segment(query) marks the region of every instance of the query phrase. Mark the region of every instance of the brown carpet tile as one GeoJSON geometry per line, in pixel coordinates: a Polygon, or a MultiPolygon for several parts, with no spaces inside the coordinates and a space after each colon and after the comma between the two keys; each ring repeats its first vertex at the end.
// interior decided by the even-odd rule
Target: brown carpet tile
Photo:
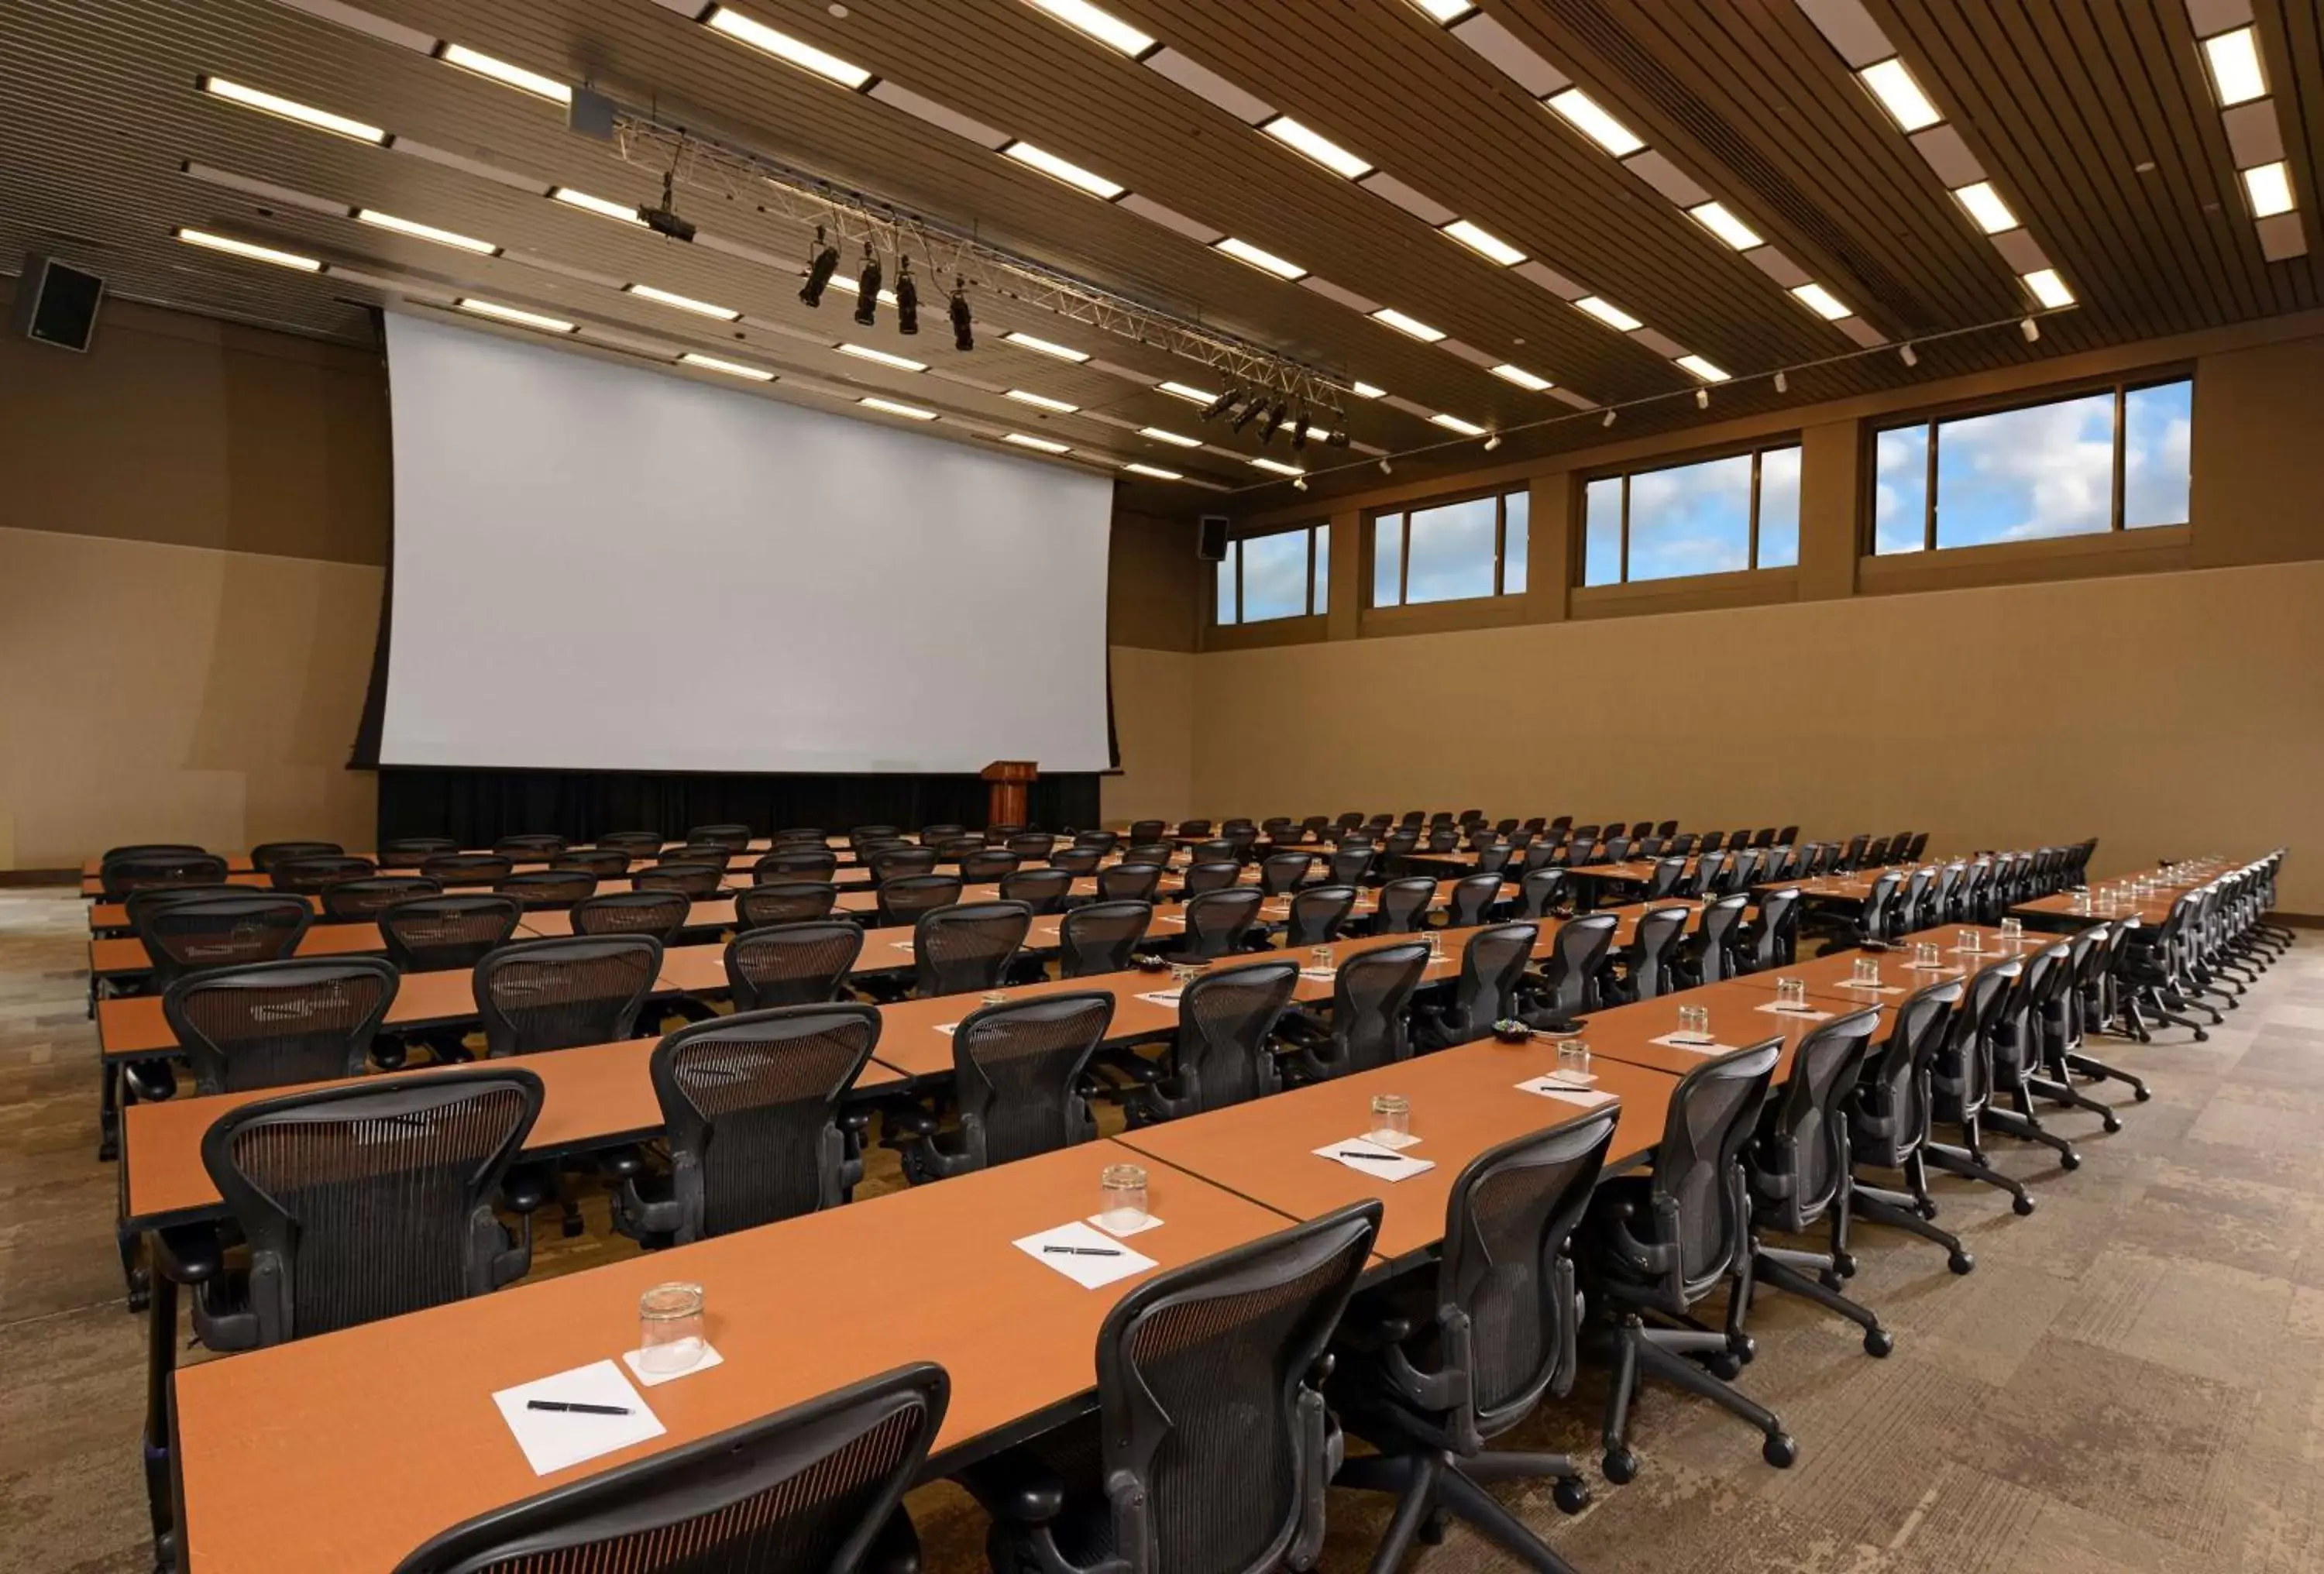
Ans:
{"type": "MultiPolygon", "coordinates": [[[[2034,1217],[2015,1218],[2001,1192],[1941,1177],[1942,1222],[1965,1235],[1979,1266],[1957,1279],[1934,1247],[1871,1226],[1858,1229],[1854,1290],[1896,1330],[1894,1357],[1866,1358],[1852,1328],[1773,1292],[1751,1313],[1761,1353],[1739,1384],[1777,1411],[1802,1447],[1799,1465],[1780,1472],[1760,1463],[1756,1434],[1704,1403],[1650,1387],[1637,1410],[1640,1479],[1618,1489],[1597,1480],[1595,1441],[1604,1381],[1594,1368],[1501,1446],[1576,1450],[1598,1491],[1594,1506],[1570,1520],[1555,1512],[1545,1487],[1508,1488],[1505,1499],[1582,1570],[1602,1574],[1706,1569],[1859,1574],[2080,1574],[2118,1570],[2280,1574],[2324,1563],[2324,941],[2308,937],[2201,1045],[2174,1029],[2149,1046],[2108,1042],[2100,1053],[2152,1081],[2152,1103],[2122,1102],[2126,1129],[2109,1137],[2086,1115],[2056,1118],[2086,1157],[2075,1173],[2004,1138],[1992,1146],[2040,1199],[2034,1217]]],[[[0,1567],[18,1574],[123,1574],[149,1568],[138,1455],[143,1323],[125,1312],[112,1234],[115,1178],[94,1155],[95,1032],[85,1013],[85,909],[64,891],[0,891],[0,1567]]],[[[933,1574],[969,1574],[983,1566],[982,1514],[960,1491],[938,1485],[911,1496],[933,1574]]],[[[1380,1500],[1335,1490],[1324,1569],[1362,1569],[1387,1516],[1380,1500]]],[[[608,1229],[602,1197],[586,1200],[587,1235],[543,1243],[535,1274],[574,1272],[637,1249],[608,1229]]],[[[1509,1566],[1508,1559],[1457,1525],[1416,1562],[1440,1574],[1509,1566]]],[[[874,1153],[872,1190],[899,1184],[890,1155],[874,1153]]]]}

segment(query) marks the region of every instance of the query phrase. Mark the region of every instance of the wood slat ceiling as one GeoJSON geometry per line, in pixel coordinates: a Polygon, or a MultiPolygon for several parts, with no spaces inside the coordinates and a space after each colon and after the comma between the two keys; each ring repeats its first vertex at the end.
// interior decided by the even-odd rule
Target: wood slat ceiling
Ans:
{"type": "MultiPolygon", "coordinates": [[[[2319,253],[2272,265],[2262,260],[2182,5],[2092,0],[1866,1],[2081,299],[2030,345],[2005,328],[1923,345],[1912,369],[1888,350],[1794,372],[1779,395],[1763,374],[1847,354],[1849,341],[1403,0],[1110,0],[1110,10],[1736,373],[1699,412],[1684,372],[1165,79],[1017,0],[748,0],[745,13],[1534,371],[1624,413],[1628,436],[2319,306],[2319,253]]],[[[1188,453],[968,389],[687,317],[507,259],[476,258],[189,179],[184,160],[410,218],[883,348],[1257,455],[1256,437],[1201,428],[1190,406],[1114,377],[1000,345],[1009,326],[1064,340],[1152,376],[1217,386],[1197,364],[1022,305],[980,300],[978,351],[958,356],[936,311],[917,340],[848,323],[844,296],[808,311],[788,276],[579,213],[479,178],[205,100],[193,78],[214,71],[536,178],[625,201],[653,201],[659,175],[566,128],[556,107],[269,0],[112,0],[99,26],[77,6],[0,7],[0,88],[12,106],[0,198],[0,255],[42,248],[106,274],[118,293],[355,343],[372,338],[364,289],[198,253],[167,239],[171,225],[209,226],[770,364],[1246,487],[1261,479],[1227,454],[1188,453]]],[[[922,211],[1099,284],[1476,423],[1513,428],[1572,413],[1563,407],[899,112],[747,51],[650,0],[364,0],[366,12],[616,96],[922,211]]],[[[1893,338],[1906,340],[2010,318],[2025,308],[2011,272],[1792,0],[1484,0],[1487,14],[1590,92],[1893,338]]],[[[2318,14],[2305,0],[2256,0],[2302,209],[2312,210],[2324,106],[2318,14]]],[[[803,258],[805,230],[712,183],[682,185],[678,207],[709,231],[803,258]]],[[[1400,454],[1447,436],[1411,413],[1350,400],[1354,435],[1400,454]]],[[[1581,446],[1601,434],[1591,414],[1512,434],[1501,460],[1581,446]]],[[[1474,465],[1471,443],[1399,464],[1400,476],[1474,465]]],[[[1144,506],[1191,508],[1213,495],[1155,486],[1144,506]]],[[[1311,466],[1351,461],[1311,446],[1311,466]]]]}

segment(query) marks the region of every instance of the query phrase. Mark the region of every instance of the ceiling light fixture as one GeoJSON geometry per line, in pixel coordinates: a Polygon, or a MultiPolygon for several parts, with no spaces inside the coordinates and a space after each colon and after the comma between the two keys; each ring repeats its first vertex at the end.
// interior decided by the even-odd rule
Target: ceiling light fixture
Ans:
{"type": "Polygon", "coordinates": [[[1578,87],[1570,87],[1544,100],[1545,105],[1607,152],[1620,159],[1643,149],[1646,143],[1578,87]]]}
{"type": "Polygon", "coordinates": [[[1009,432],[1002,435],[1001,440],[1013,445],[1053,455],[1064,455],[1072,451],[1069,446],[1064,443],[1015,432],[1009,432]]]}
{"type": "Polygon", "coordinates": [[[641,283],[631,283],[624,287],[626,292],[670,308],[697,315],[731,322],[738,319],[742,314],[738,311],[641,283]]]}
{"type": "Polygon", "coordinates": [[[1492,374],[1530,391],[1539,392],[1546,391],[1554,385],[1551,381],[1511,364],[1501,364],[1489,368],[1492,374]]]}
{"type": "Polygon", "coordinates": [[[1139,435],[1181,447],[1194,448],[1202,446],[1201,440],[1163,428],[1149,426],[1139,428],[1139,435]]]}
{"type": "Polygon", "coordinates": [[[390,134],[381,128],[214,76],[203,75],[197,78],[197,89],[209,96],[347,138],[374,145],[386,145],[390,134]]]}
{"type": "Polygon", "coordinates": [[[2016,228],[2019,222],[2008,206],[1990,182],[1982,180],[1951,189],[1951,194],[1983,234],[1993,235],[2016,228]]]}
{"type": "Polygon", "coordinates": [[[1092,357],[1086,353],[1012,329],[1003,335],[1004,341],[1024,348],[1076,364],[1085,363],[1092,357]]]}
{"type": "Polygon", "coordinates": [[[1292,483],[1294,490],[1303,493],[1309,490],[1309,484],[1304,474],[1294,478],[1292,483]]]}
{"type": "Polygon", "coordinates": [[[1576,308],[1626,334],[1642,326],[1641,320],[1600,297],[1592,295],[1581,298],[1572,302],[1576,308]]]}
{"type": "Polygon", "coordinates": [[[817,308],[825,292],[831,283],[840,259],[837,247],[827,241],[825,226],[818,224],[816,227],[815,241],[811,250],[808,273],[798,297],[802,304],[817,308]]]}
{"type": "Polygon", "coordinates": [[[2223,109],[2265,96],[2268,91],[2254,25],[2246,25],[2201,41],[2216,99],[2223,109]]]}
{"type": "Polygon", "coordinates": [[[927,371],[926,364],[873,347],[843,341],[834,347],[841,353],[906,372],[918,373],[927,371]]]}
{"type": "Polygon", "coordinates": [[[1060,182],[1110,202],[1124,193],[1126,187],[1022,140],[1011,142],[1001,150],[1003,155],[1060,182]]]}
{"type": "Polygon", "coordinates": [[[1432,423],[1462,436],[1473,437],[1485,435],[1487,428],[1450,414],[1439,412],[1433,414],[1428,418],[1432,423]]]}
{"type": "Polygon", "coordinates": [[[1346,448],[1351,446],[1351,438],[1346,428],[1344,410],[1335,408],[1332,413],[1331,429],[1325,440],[1328,446],[1337,448],[1346,448]]]}
{"type": "Polygon", "coordinates": [[[1415,6],[1440,24],[1451,24],[1476,11],[1476,6],[1471,0],[1410,0],[1415,6]]]}
{"type": "Polygon", "coordinates": [[[1498,432],[1493,432],[1487,437],[1482,446],[1483,451],[1489,453],[1494,451],[1502,446],[1503,439],[1498,432]]]}
{"type": "Polygon", "coordinates": [[[1164,382],[1156,385],[1157,390],[1188,402],[1204,406],[1206,410],[1217,400],[1231,399],[1231,395],[1219,395],[1176,382],[1164,382]]]}
{"type": "Polygon", "coordinates": [[[1899,358],[1903,364],[1909,368],[1917,366],[1919,360],[1916,350],[1909,342],[1899,346],[1899,358]]]}
{"type": "Polygon", "coordinates": [[[1385,397],[1386,392],[1384,389],[1361,381],[1357,381],[1352,383],[1351,391],[1359,397],[1370,400],[1376,400],[1385,397]]]}
{"type": "Polygon", "coordinates": [[[1675,358],[1675,364],[1705,382],[1719,382],[1729,380],[1729,373],[1700,354],[1691,354],[1675,358]]]}
{"type": "Polygon", "coordinates": [[[1241,240],[1230,236],[1214,242],[1212,249],[1281,280],[1294,281],[1305,276],[1308,271],[1298,265],[1241,240]]]}
{"type": "Polygon", "coordinates": [[[1687,209],[1688,214],[1720,240],[1737,251],[1748,251],[1765,244],[1764,239],[1719,201],[1712,200],[1687,209]]]}
{"type": "Polygon", "coordinates": [[[1303,476],[1305,472],[1296,466],[1261,456],[1251,456],[1248,462],[1255,467],[1275,474],[1295,477],[1303,476]]]}
{"type": "Polygon", "coordinates": [[[1263,394],[1254,393],[1240,412],[1235,415],[1230,424],[1231,429],[1239,433],[1256,417],[1266,409],[1266,400],[1263,394]]]}
{"type": "Polygon", "coordinates": [[[1170,481],[1182,481],[1185,478],[1181,473],[1134,461],[1123,464],[1121,468],[1127,472],[1153,479],[1170,481]]]}
{"type": "Polygon", "coordinates": [[[494,244],[403,218],[376,210],[359,208],[353,213],[355,219],[366,225],[481,255],[500,255],[503,248],[494,244]]]}
{"type": "Polygon", "coordinates": [[[1778,393],[1788,393],[1788,382],[1786,372],[1779,369],[1774,375],[1773,381],[1775,389],[1778,393]]]}
{"type": "Polygon", "coordinates": [[[867,396],[856,400],[862,406],[918,421],[936,420],[938,412],[919,407],[884,398],[867,396]]]}
{"type": "Polygon", "coordinates": [[[1262,445],[1269,444],[1288,416],[1288,400],[1278,398],[1273,403],[1261,421],[1259,435],[1262,445]]]}
{"type": "Polygon", "coordinates": [[[180,226],[172,230],[174,237],[184,244],[249,260],[262,262],[309,273],[321,273],[327,265],[318,259],[208,232],[180,226]]]}
{"type": "Polygon", "coordinates": [[[710,28],[797,68],[855,91],[871,84],[874,74],[841,58],[816,48],[721,5],[706,20],[710,28]]]}
{"type": "Polygon", "coordinates": [[[1447,336],[1445,333],[1394,308],[1383,307],[1370,314],[1372,319],[1425,343],[1434,343],[1447,336]]]}
{"type": "Polygon", "coordinates": [[[1059,413],[1074,413],[1081,408],[1074,404],[1026,390],[1012,389],[1006,391],[1004,397],[1045,410],[1059,413]]]}
{"type": "Polygon", "coordinates": [[[1374,166],[1290,116],[1279,115],[1259,126],[1259,130],[1344,179],[1356,179],[1370,172],[1374,166]]]}
{"type": "Polygon", "coordinates": [[[1811,281],[1793,288],[1788,291],[1793,298],[1819,317],[1826,320],[1838,320],[1852,315],[1850,308],[1820,283],[1811,281]]]}
{"type": "Polygon", "coordinates": [[[1710,395],[1707,388],[1698,388],[1694,393],[1694,400],[1698,410],[1708,410],[1710,403],[1710,395]]]}
{"type": "Polygon", "coordinates": [[[1892,57],[1866,68],[1857,75],[1902,131],[1911,133],[1938,124],[1944,118],[1928,98],[1899,57],[1892,57]]]}
{"type": "Polygon", "coordinates": [[[1526,253],[1466,219],[1457,219],[1442,226],[1440,232],[1504,268],[1526,261],[1526,253]]]}
{"type": "Polygon", "coordinates": [[[758,382],[770,382],[776,380],[776,374],[761,369],[692,352],[680,354],[678,360],[686,364],[758,382]]]}
{"type": "Polygon", "coordinates": [[[457,68],[542,98],[563,105],[570,105],[573,91],[566,83],[496,59],[464,45],[446,40],[437,47],[437,58],[457,68]]]}
{"type": "Polygon", "coordinates": [[[1207,403],[1202,413],[1202,419],[1207,422],[1229,412],[1240,397],[1240,390],[1231,387],[1207,403]]]}
{"type": "Polygon", "coordinates": [[[1609,409],[1605,411],[1601,420],[1601,427],[1609,428],[1616,423],[1618,413],[1615,410],[1609,409]]]}
{"type": "Polygon", "coordinates": [[[857,304],[853,316],[858,326],[872,327],[876,325],[877,308],[881,295],[882,271],[881,263],[871,241],[867,238],[863,244],[863,259],[857,283],[857,304]]]}
{"type": "Polygon", "coordinates": [[[969,352],[974,349],[973,315],[971,307],[965,294],[964,279],[957,275],[948,307],[948,318],[953,329],[956,351],[969,352]]]}
{"type": "Polygon", "coordinates": [[[2023,338],[2029,343],[2037,342],[2040,337],[2040,328],[2038,321],[2030,316],[2020,321],[2018,326],[2023,338]]]}
{"type": "Polygon", "coordinates": [[[2075,296],[2054,268],[2047,268],[2021,275],[2021,281],[2043,307],[2053,309],[2070,307],[2075,304],[2075,296]]]}
{"type": "Polygon", "coordinates": [[[896,294],[898,316],[898,331],[903,336],[916,336],[918,331],[917,283],[911,272],[908,255],[899,258],[899,278],[896,294]]]}
{"type": "Polygon", "coordinates": [[[571,188],[559,186],[552,189],[549,194],[553,199],[576,208],[644,228],[644,222],[634,206],[615,203],[571,188]]]}
{"type": "Polygon", "coordinates": [[[1378,468],[1382,475],[1392,475],[1394,472],[1392,464],[1387,456],[1382,456],[1378,461],[1378,468]]]}
{"type": "Polygon", "coordinates": [[[1132,59],[1139,60],[1157,48],[1157,41],[1118,17],[1084,0],[1030,0],[1033,5],[1080,32],[1132,59]]]}
{"type": "Polygon", "coordinates": [[[553,334],[570,334],[576,331],[576,325],[569,321],[477,298],[459,297],[453,303],[459,309],[496,320],[553,334]]]}
{"type": "Polygon", "coordinates": [[[2254,218],[2265,218],[2293,210],[2295,204],[2287,162],[2277,161],[2244,170],[2240,172],[2254,218]]]}

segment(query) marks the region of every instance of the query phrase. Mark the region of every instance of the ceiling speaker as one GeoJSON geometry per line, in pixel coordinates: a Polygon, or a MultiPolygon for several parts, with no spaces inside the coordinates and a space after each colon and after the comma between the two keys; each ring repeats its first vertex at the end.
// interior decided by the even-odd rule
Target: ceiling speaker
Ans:
{"type": "Polygon", "coordinates": [[[1202,561],[1222,562],[1227,555],[1230,519],[1227,515],[1208,514],[1201,516],[1197,555],[1202,561]]]}
{"type": "Polygon", "coordinates": [[[35,341],[81,353],[88,350],[106,285],[103,279],[38,253],[28,253],[19,278],[13,322],[17,330],[35,341]]]}

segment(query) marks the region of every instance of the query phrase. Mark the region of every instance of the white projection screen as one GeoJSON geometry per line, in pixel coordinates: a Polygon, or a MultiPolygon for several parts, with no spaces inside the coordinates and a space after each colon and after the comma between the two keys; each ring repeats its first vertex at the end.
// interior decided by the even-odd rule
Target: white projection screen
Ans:
{"type": "Polygon", "coordinates": [[[390,640],[380,758],[383,765],[727,772],[974,772],[996,759],[1037,760],[1045,773],[1107,769],[1106,602],[1111,481],[1105,477],[392,313],[386,318],[393,437],[394,536],[390,640]]]}

